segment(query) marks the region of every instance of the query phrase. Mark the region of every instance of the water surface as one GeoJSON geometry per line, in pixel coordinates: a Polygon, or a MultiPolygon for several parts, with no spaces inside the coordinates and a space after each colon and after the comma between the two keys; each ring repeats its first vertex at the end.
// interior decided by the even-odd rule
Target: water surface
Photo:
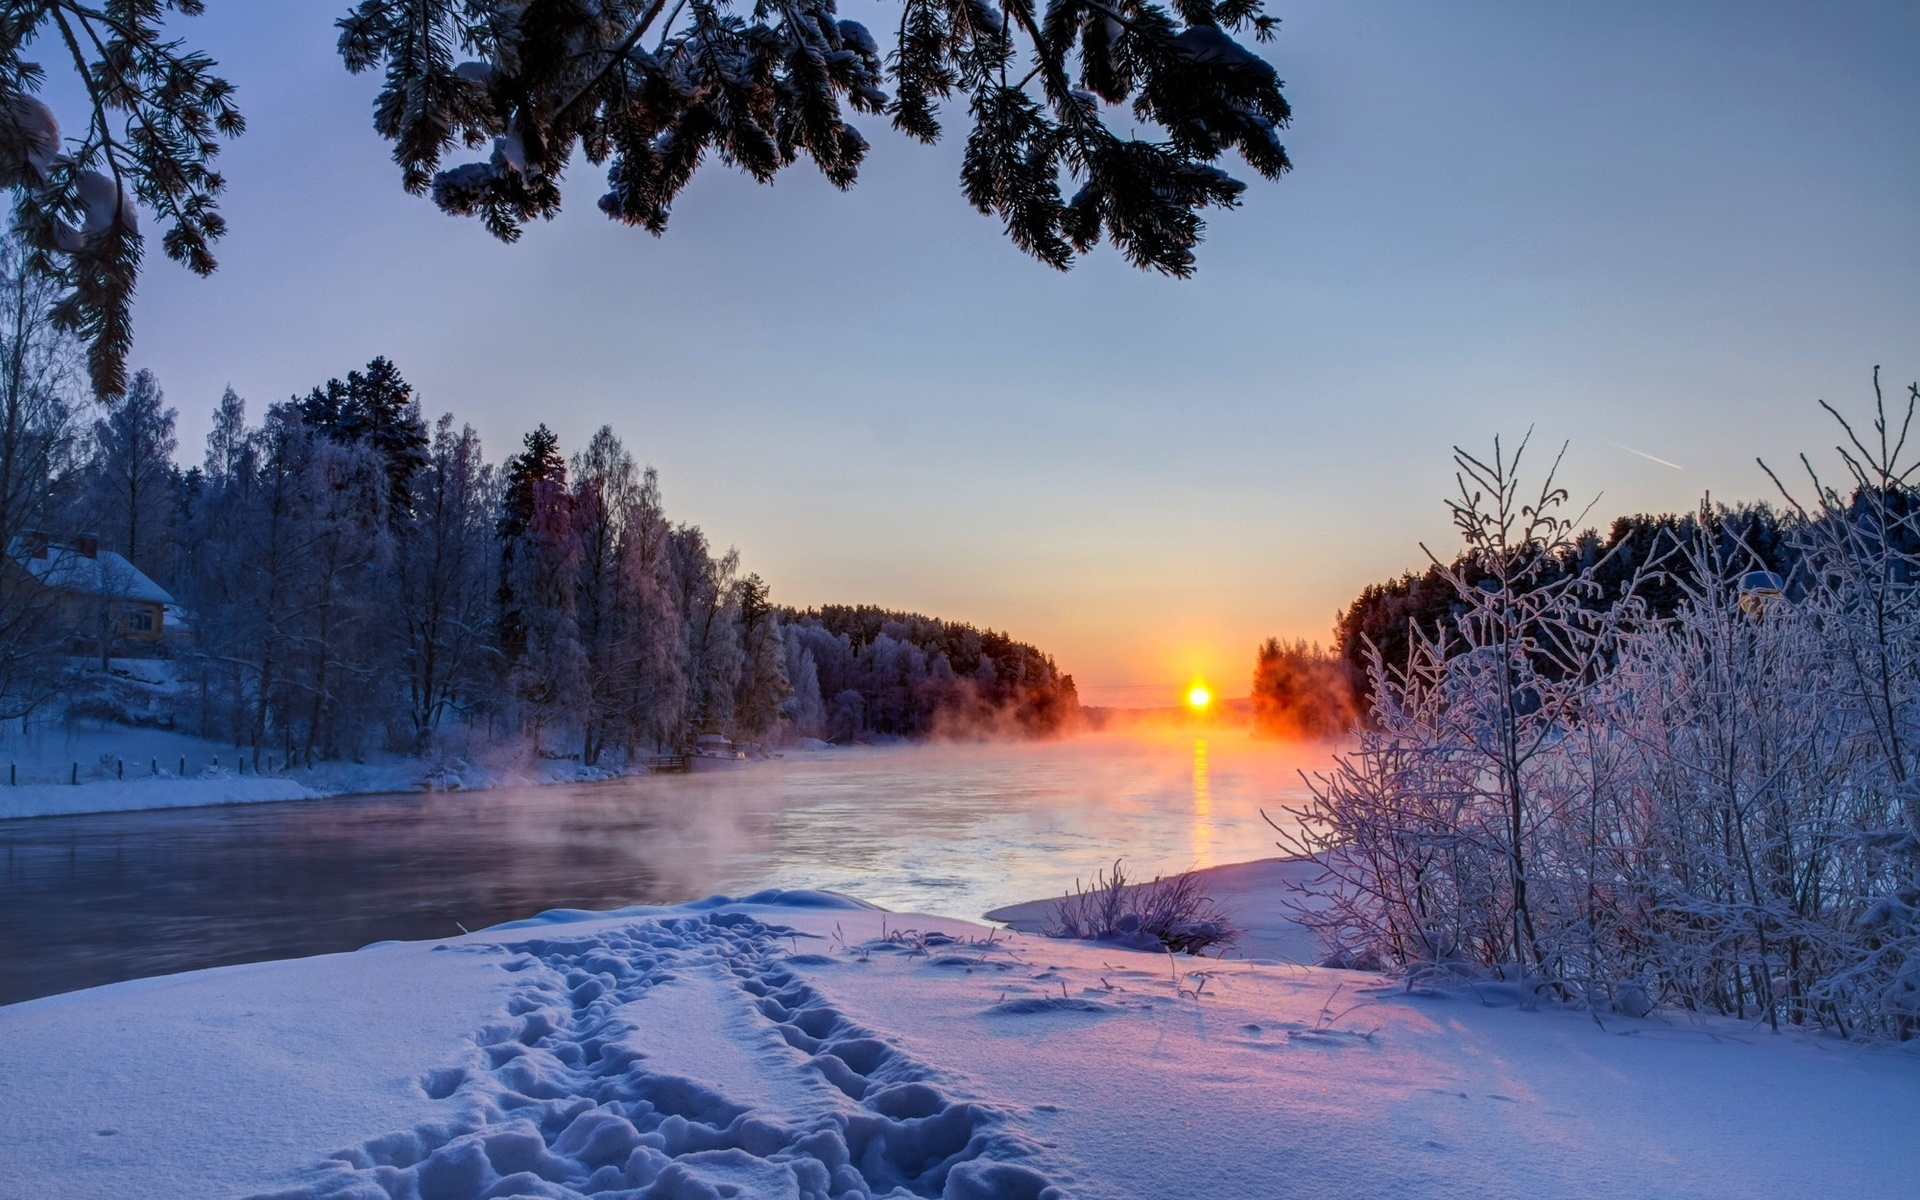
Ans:
{"type": "Polygon", "coordinates": [[[1324,751],[1254,742],[1239,732],[1172,732],[1030,744],[867,748],[801,753],[723,773],[441,795],[411,794],[0,822],[0,1004],[125,979],[217,965],[346,950],[379,940],[439,937],[556,907],[604,908],[782,887],[833,888],[893,909],[972,919],[993,907],[1062,891],[1124,854],[1130,872],[1151,874],[1277,854],[1262,808],[1276,817],[1305,793],[1298,772],[1324,764],[1324,751]]]}

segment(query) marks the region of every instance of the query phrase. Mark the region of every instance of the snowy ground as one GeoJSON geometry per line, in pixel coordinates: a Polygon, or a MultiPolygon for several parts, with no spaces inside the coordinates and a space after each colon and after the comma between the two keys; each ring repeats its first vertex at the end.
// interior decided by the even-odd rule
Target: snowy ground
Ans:
{"type": "MultiPolygon", "coordinates": [[[[612,914],[556,913],[441,943],[388,944],[348,954],[145,980],[0,1008],[0,1197],[410,1197],[998,1197],[1712,1197],[1902,1195],[1920,1178],[1920,1057],[1672,1014],[1639,1021],[1503,1007],[1497,993],[1413,996],[1366,975],[1266,963],[1186,959],[1002,933],[959,922],[896,915],[814,892],[612,914]]],[[[1240,869],[1248,898],[1274,866],[1240,869]]]]}
{"type": "Polygon", "coordinates": [[[323,796],[418,791],[425,787],[472,789],[577,782],[610,776],[567,760],[532,763],[523,748],[498,747],[491,755],[433,763],[398,753],[370,755],[365,763],[333,762],[287,771],[276,758],[272,774],[264,775],[232,745],[161,729],[131,727],[92,720],[36,726],[24,734],[13,722],[0,729],[0,819],[315,798],[323,796]]]}

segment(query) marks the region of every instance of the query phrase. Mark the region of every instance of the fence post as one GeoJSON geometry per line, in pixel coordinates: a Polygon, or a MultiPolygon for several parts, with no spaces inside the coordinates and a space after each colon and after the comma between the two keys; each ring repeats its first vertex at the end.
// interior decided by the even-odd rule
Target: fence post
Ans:
{"type": "Polygon", "coordinates": [[[184,755],[179,759],[179,776],[183,779],[186,775],[186,759],[184,755]]]}
{"type": "Polygon", "coordinates": [[[157,757],[151,758],[151,775],[158,776],[157,757]]]}
{"type": "Polygon", "coordinates": [[[77,786],[79,782],[78,777],[78,763],[74,762],[71,768],[70,783],[77,786]]]}
{"type": "Polygon", "coordinates": [[[121,759],[117,761],[117,774],[119,779],[124,780],[125,776],[124,765],[124,760],[121,759]]]}
{"type": "Polygon", "coordinates": [[[17,786],[17,763],[10,763],[9,780],[10,786],[17,786]]]}

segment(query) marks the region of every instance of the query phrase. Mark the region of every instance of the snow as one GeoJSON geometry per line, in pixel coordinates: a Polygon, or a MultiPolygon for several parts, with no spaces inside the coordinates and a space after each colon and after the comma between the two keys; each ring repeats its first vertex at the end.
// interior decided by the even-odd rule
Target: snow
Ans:
{"type": "MultiPolygon", "coordinates": [[[[523,747],[495,747],[491,757],[429,761],[403,754],[375,754],[363,762],[340,761],[287,770],[277,754],[273,774],[258,775],[245,752],[225,743],[158,728],[142,728],[94,720],[32,725],[24,734],[13,721],[0,730],[0,819],[309,799],[331,796],[536,785],[613,778],[615,773],[564,760],[530,760],[523,747]],[[18,786],[8,786],[9,769],[17,772],[18,786]],[[70,783],[77,764],[80,783],[70,783]]],[[[115,667],[131,678],[130,687],[170,688],[171,681],[139,678],[139,672],[163,666],[154,660],[115,660],[115,667]]]]}
{"type": "Polygon", "coordinates": [[[108,780],[85,782],[76,785],[44,783],[0,788],[0,817],[34,817],[308,799],[318,798],[321,794],[294,779],[253,775],[241,777],[227,772],[210,772],[202,777],[182,778],[152,777],[122,781],[108,780]]]}
{"type": "MultiPolygon", "coordinates": [[[[0,818],[45,816],[314,798],[322,793],[309,783],[293,778],[237,773],[239,754],[232,746],[163,729],[129,727],[94,721],[77,721],[70,724],[31,725],[24,733],[15,721],[0,730],[0,818]],[[71,784],[76,766],[81,783],[71,784]],[[18,786],[8,786],[8,778],[18,779],[18,786]]],[[[132,671],[149,664],[129,659],[132,671]]]]}
{"type": "Polygon", "coordinates": [[[61,141],[57,119],[49,107],[33,96],[16,94],[9,102],[9,108],[25,148],[27,160],[43,180],[58,160],[61,141]]]}
{"type": "MultiPolygon", "coordinates": [[[[44,557],[26,553],[24,539],[15,538],[10,545],[9,558],[47,587],[94,596],[175,606],[174,597],[119,554],[110,550],[82,551],[76,547],[57,543],[46,544],[44,557]]],[[[81,236],[90,237],[105,231],[112,221],[113,199],[119,195],[112,180],[94,171],[81,175],[80,195],[87,208],[86,226],[81,236]],[[102,188],[107,189],[105,198],[94,194],[102,188]],[[104,215],[96,209],[103,203],[105,207],[104,215]]]]}
{"type": "MultiPolygon", "coordinates": [[[[797,892],[607,913],[555,912],[440,943],[387,944],[352,953],[122,984],[0,1008],[0,1197],[203,1196],[476,1198],[480,1196],[1106,1198],[1170,1195],[1718,1197],[1903,1194],[1920,1173],[1920,1144],[1909,1128],[1920,1097],[1920,1057],[1668,1012],[1641,1019],[1502,1007],[1497,993],[1411,994],[1377,976],[1269,962],[1201,960],[1041,939],[950,920],[900,916],[825,893],[797,892]]],[[[1290,874],[1271,860],[1212,873],[1250,905],[1290,874]]]]}
{"type": "Polygon", "coordinates": [[[498,1011],[509,989],[508,976],[482,956],[427,952],[429,948],[409,945],[148,979],[1,1008],[0,1078],[0,1197],[229,1197],[310,1167],[318,1150],[355,1142],[368,1130],[414,1125],[433,1119],[437,1108],[416,1082],[446,1059],[451,1031],[477,1029],[498,1011]]]}

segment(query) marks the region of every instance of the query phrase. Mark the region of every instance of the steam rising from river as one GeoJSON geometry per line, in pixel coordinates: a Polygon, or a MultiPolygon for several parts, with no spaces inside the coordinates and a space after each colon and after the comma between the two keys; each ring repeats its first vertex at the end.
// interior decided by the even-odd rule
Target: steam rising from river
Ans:
{"type": "Polygon", "coordinates": [[[639,781],[632,791],[663,824],[656,852],[640,851],[665,900],[760,885],[828,887],[892,907],[970,918],[1001,904],[1057,893],[1124,855],[1133,874],[1149,875],[1280,854],[1261,809],[1280,822],[1305,793],[1301,773],[1325,768],[1333,748],[1324,744],[1256,742],[1243,730],[1167,723],[1054,741],[919,745],[789,753],[783,760],[730,772],[639,781]]]}

